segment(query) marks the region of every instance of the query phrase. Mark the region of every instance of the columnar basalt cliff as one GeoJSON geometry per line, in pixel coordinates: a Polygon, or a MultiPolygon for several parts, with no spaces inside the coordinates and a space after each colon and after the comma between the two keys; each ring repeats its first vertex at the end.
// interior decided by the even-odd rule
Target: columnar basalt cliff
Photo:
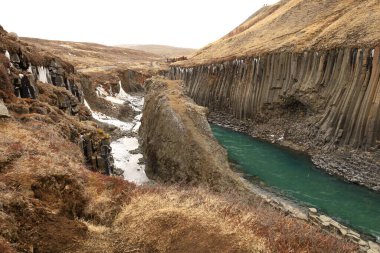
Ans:
{"type": "Polygon", "coordinates": [[[302,107],[310,114],[317,115],[313,130],[310,134],[316,139],[316,143],[324,145],[347,145],[357,148],[366,149],[376,147],[380,144],[380,61],[380,48],[372,49],[340,49],[316,52],[292,53],[280,53],[246,58],[225,62],[186,68],[172,68],[170,78],[185,80],[187,92],[198,103],[214,110],[226,111],[241,119],[253,118],[263,113],[271,107],[290,106],[297,106],[302,107]]]}
{"type": "Polygon", "coordinates": [[[203,185],[214,189],[220,191],[228,189],[244,189],[244,185],[237,175],[232,172],[228,163],[226,151],[218,144],[212,135],[211,130],[206,118],[206,108],[196,105],[193,101],[183,94],[183,90],[181,86],[181,82],[167,80],[159,77],[155,77],[148,80],[145,85],[147,90],[140,134],[142,142],[142,146],[147,162],[147,172],[150,177],[159,179],[164,182],[179,183],[185,183],[191,185],[203,185]]]}
{"type": "Polygon", "coordinates": [[[375,1],[308,1],[284,0],[274,5],[263,8],[226,36],[202,49],[189,60],[173,64],[168,74],[171,79],[180,79],[184,80],[187,93],[199,104],[208,107],[212,112],[209,117],[212,122],[238,126],[238,130],[312,154],[314,163],[329,172],[376,190],[380,190],[380,162],[379,158],[380,130],[380,50],[378,36],[374,24],[380,24],[380,7],[375,1]],[[368,9],[373,14],[369,19],[364,19],[368,9]],[[353,14],[358,18],[352,21],[353,14]]]}

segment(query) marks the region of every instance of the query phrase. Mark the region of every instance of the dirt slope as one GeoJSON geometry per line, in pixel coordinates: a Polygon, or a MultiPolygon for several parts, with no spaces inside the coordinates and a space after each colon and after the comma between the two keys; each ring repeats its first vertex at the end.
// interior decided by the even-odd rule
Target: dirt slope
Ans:
{"type": "Polygon", "coordinates": [[[187,64],[195,64],[250,55],[258,55],[269,52],[288,51],[294,51],[299,52],[312,49],[328,49],[336,47],[369,47],[380,44],[380,32],[378,28],[380,23],[380,5],[378,0],[346,0],[342,1],[328,0],[283,0],[276,4],[262,8],[237,28],[224,37],[200,50],[187,64]]]}

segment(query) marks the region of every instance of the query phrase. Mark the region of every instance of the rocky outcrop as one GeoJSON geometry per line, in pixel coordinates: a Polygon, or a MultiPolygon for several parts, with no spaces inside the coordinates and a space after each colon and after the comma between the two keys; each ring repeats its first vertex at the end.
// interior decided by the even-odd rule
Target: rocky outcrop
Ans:
{"type": "Polygon", "coordinates": [[[185,183],[189,185],[204,185],[220,191],[233,188],[238,189],[243,189],[244,187],[241,181],[230,169],[226,152],[217,142],[214,138],[212,134],[206,118],[206,108],[195,105],[194,102],[183,94],[183,89],[180,82],[163,79],[157,77],[148,80],[145,84],[147,91],[140,133],[142,144],[142,148],[145,156],[148,176],[166,182],[185,183]]]}
{"type": "Polygon", "coordinates": [[[83,93],[82,95],[80,84],[76,82],[74,75],[75,71],[74,67],[70,64],[63,61],[55,56],[28,45],[15,39],[3,30],[3,31],[0,35],[0,53],[5,56],[0,58],[2,64],[6,69],[8,73],[10,82],[13,86],[12,88],[15,96],[22,98],[29,98],[36,99],[38,96],[38,89],[36,86],[36,82],[38,81],[51,84],[58,87],[64,87],[71,93],[78,98],[79,102],[83,102],[83,93]]]}
{"type": "Polygon", "coordinates": [[[110,140],[109,136],[105,135],[90,133],[80,136],[80,145],[87,163],[91,166],[92,170],[108,175],[113,175],[115,171],[114,161],[113,157],[111,153],[110,140]]]}

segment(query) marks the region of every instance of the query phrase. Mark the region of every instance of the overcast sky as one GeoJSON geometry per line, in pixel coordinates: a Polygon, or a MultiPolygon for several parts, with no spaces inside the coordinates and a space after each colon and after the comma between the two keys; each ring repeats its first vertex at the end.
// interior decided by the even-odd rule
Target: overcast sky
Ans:
{"type": "Polygon", "coordinates": [[[60,1],[48,0],[2,0],[0,4],[1,13],[0,18],[0,24],[9,32],[16,32],[19,36],[49,39],[99,43],[108,45],[131,44],[160,44],[184,47],[200,48],[218,39],[233,29],[265,4],[272,4],[278,0],[189,0],[191,1],[169,0],[65,0],[60,1]]]}

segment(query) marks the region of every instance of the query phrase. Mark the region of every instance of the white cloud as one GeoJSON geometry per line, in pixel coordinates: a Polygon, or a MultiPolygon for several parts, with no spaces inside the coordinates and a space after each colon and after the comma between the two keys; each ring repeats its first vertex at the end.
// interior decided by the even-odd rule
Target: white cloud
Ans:
{"type": "Polygon", "coordinates": [[[20,36],[62,40],[95,42],[108,45],[125,44],[162,44],[186,47],[200,48],[224,35],[241,23],[263,5],[277,2],[277,0],[231,0],[227,1],[201,0],[184,1],[168,0],[96,0],[92,1],[84,0],[68,0],[62,1],[40,0],[21,0],[15,1],[4,1],[0,4],[2,11],[0,18],[0,24],[8,31],[14,31],[20,36]]]}

